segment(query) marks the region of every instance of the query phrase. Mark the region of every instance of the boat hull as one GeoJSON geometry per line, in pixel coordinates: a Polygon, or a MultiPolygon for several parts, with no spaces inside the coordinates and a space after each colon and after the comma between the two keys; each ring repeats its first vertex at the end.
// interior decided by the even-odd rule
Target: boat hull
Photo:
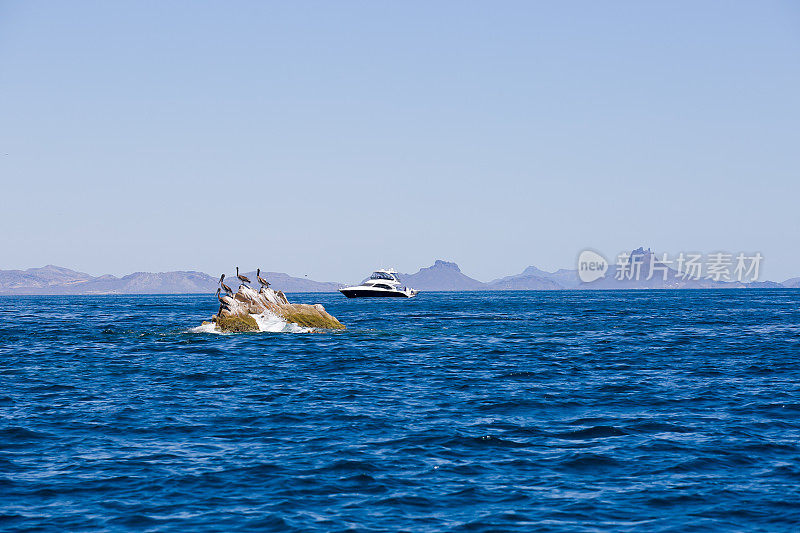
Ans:
{"type": "Polygon", "coordinates": [[[348,298],[410,298],[412,295],[399,291],[380,290],[360,289],[340,289],[340,292],[348,298]]]}

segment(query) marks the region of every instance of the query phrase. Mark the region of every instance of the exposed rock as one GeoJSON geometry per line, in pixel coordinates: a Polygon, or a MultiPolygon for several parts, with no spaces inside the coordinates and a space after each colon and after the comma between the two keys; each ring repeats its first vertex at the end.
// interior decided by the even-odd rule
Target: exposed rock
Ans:
{"type": "Polygon", "coordinates": [[[253,317],[249,315],[235,316],[217,316],[216,323],[221,330],[227,332],[252,332],[259,331],[259,325],[253,317]]]}
{"type": "Polygon", "coordinates": [[[275,318],[304,328],[345,329],[344,325],[326,311],[321,304],[290,304],[283,292],[265,288],[257,291],[248,286],[242,285],[233,296],[221,296],[222,301],[218,313],[212,319],[218,328],[226,332],[253,331],[260,331],[264,329],[258,319],[275,318]]]}

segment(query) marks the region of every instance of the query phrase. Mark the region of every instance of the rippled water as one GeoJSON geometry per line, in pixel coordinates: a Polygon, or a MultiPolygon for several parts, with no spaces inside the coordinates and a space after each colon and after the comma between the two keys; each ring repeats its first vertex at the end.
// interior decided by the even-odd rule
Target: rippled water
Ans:
{"type": "Polygon", "coordinates": [[[338,295],[293,295],[292,301],[320,302],[350,328],[343,333],[214,335],[187,333],[217,308],[214,296],[58,297],[0,297],[0,528],[210,530],[394,531],[485,530],[792,530],[800,523],[800,291],[760,291],[424,293],[412,301],[349,301],[338,295]]]}

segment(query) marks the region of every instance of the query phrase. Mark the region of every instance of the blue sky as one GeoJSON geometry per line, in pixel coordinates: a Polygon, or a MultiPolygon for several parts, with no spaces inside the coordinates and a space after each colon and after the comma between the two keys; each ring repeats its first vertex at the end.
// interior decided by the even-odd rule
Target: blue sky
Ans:
{"type": "Polygon", "coordinates": [[[483,281],[517,272],[532,264],[545,269],[573,267],[579,251],[588,246],[611,255],[643,245],[663,252],[761,251],[767,278],[780,280],[800,274],[800,5],[792,2],[388,2],[0,2],[0,248],[0,268],[24,268],[53,263],[97,274],[192,269],[216,273],[237,265],[332,280],[356,281],[380,264],[411,272],[440,258],[457,261],[466,273],[483,281]]]}

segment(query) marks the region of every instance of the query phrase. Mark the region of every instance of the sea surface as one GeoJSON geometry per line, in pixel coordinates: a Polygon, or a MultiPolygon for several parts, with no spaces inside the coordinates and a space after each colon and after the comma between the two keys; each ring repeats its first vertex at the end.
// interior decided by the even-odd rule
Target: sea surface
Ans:
{"type": "Polygon", "coordinates": [[[345,332],[218,335],[189,332],[218,308],[214,295],[144,296],[0,297],[0,530],[276,531],[797,531],[800,526],[800,290],[730,290],[700,291],[423,293],[413,300],[348,300],[337,294],[288,295],[293,302],[320,303],[349,327],[345,332]]]}

